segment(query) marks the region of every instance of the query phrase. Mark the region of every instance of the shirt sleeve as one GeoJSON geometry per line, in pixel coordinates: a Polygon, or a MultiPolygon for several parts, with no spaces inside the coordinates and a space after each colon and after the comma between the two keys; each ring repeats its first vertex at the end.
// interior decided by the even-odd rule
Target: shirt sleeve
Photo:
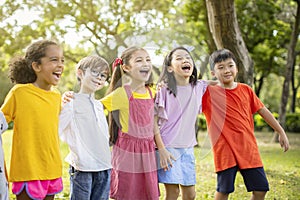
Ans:
{"type": "Polygon", "coordinates": [[[0,111],[0,133],[3,133],[8,127],[8,125],[5,118],[3,113],[0,111]]]}
{"type": "Polygon", "coordinates": [[[203,80],[198,80],[200,81],[197,81],[196,89],[197,89],[196,93],[198,97],[200,100],[200,104],[198,112],[198,114],[201,114],[202,112],[202,108],[203,102],[202,104],[203,98],[203,97],[207,89],[208,83],[207,85],[207,81],[203,80]]]}
{"type": "Polygon", "coordinates": [[[155,101],[155,106],[154,113],[157,117],[158,115],[158,124],[160,125],[164,123],[164,122],[168,120],[168,118],[165,108],[166,110],[166,105],[167,91],[168,93],[167,88],[161,88],[158,92],[157,90],[155,101]]]}
{"type": "Polygon", "coordinates": [[[3,105],[1,106],[1,110],[3,113],[7,123],[8,123],[14,120],[16,112],[16,104],[15,91],[13,87],[9,92],[5,98],[3,105]]]}
{"type": "Polygon", "coordinates": [[[62,141],[66,142],[69,134],[71,130],[72,111],[72,106],[73,102],[72,100],[71,102],[67,103],[62,109],[60,113],[59,120],[59,136],[62,141]]]}
{"type": "Polygon", "coordinates": [[[261,101],[257,96],[253,90],[252,88],[247,85],[245,85],[248,91],[251,102],[251,110],[252,114],[256,113],[258,110],[264,107],[264,105],[261,101]]]}
{"type": "Polygon", "coordinates": [[[126,94],[127,95],[124,89],[125,88],[120,87],[118,88],[103,98],[99,100],[101,101],[101,102],[108,111],[120,110],[122,106],[123,105],[127,102],[124,102],[128,99],[127,98],[126,94]]]}

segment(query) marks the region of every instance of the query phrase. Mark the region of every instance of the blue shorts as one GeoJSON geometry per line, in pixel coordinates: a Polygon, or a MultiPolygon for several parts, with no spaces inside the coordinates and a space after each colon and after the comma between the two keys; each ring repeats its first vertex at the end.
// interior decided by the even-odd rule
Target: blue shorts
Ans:
{"type": "Polygon", "coordinates": [[[110,183],[110,169],[102,171],[90,172],[86,172],[75,170],[71,165],[69,170],[70,178],[70,190],[71,200],[81,200],[85,199],[96,200],[105,200],[109,199],[110,183]]]}
{"type": "MultiPolygon", "coordinates": [[[[158,174],[158,182],[160,183],[173,184],[179,184],[185,186],[192,186],[196,184],[196,178],[195,163],[194,148],[192,147],[190,148],[167,148],[168,151],[174,156],[176,160],[172,162],[173,166],[167,171],[165,171],[159,167],[158,174]]],[[[159,164],[159,159],[158,162],[159,164]]]]}
{"type": "Polygon", "coordinates": [[[256,168],[244,169],[240,170],[237,166],[230,168],[223,171],[217,172],[217,191],[223,193],[227,193],[225,194],[232,193],[234,190],[234,183],[238,169],[243,177],[244,182],[248,192],[255,191],[269,191],[269,185],[263,167],[256,168]]]}

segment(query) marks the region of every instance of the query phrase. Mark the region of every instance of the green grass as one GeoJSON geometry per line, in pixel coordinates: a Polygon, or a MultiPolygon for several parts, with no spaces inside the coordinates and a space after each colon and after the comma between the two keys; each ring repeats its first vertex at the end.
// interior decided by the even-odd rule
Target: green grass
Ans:
{"type": "MultiPolygon", "coordinates": [[[[256,135],[265,169],[270,186],[270,190],[266,196],[266,200],[293,200],[300,199],[300,134],[288,133],[291,146],[288,152],[284,153],[278,144],[269,143],[272,137],[272,133],[268,132],[257,132],[256,135]]],[[[205,132],[201,132],[199,135],[199,140],[200,148],[195,148],[197,177],[196,192],[196,199],[198,200],[213,199],[215,190],[216,180],[216,175],[214,172],[214,168],[212,155],[205,132]]],[[[238,173],[235,185],[235,192],[231,194],[229,199],[236,200],[250,199],[251,194],[247,193],[241,175],[238,173]]],[[[64,189],[60,194],[56,195],[56,199],[68,199],[69,191],[69,182],[68,167],[67,163],[63,162],[63,173],[64,189]]],[[[8,131],[3,134],[3,144],[7,165],[9,165],[10,150],[11,144],[11,138],[12,132],[8,131]]],[[[68,152],[68,147],[62,143],[61,148],[62,157],[64,158],[68,152]]],[[[161,197],[160,199],[164,199],[164,189],[163,185],[160,185],[161,197]]],[[[15,199],[15,195],[11,195],[11,199],[15,199]]]]}

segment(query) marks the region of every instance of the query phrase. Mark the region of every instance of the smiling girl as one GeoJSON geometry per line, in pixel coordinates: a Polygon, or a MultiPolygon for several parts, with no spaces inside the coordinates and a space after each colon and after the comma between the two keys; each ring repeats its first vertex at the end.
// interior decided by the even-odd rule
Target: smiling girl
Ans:
{"type": "Polygon", "coordinates": [[[154,91],[149,87],[151,82],[152,63],[149,54],[143,48],[131,47],[122,52],[121,58],[117,58],[114,64],[114,69],[108,95],[101,100],[105,107],[112,112],[112,117],[110,122],[111,130],[111,142],[113,143],[112,160],[113,169],[111,175],[111,198],[115,199],[130,200],[136,199],[143,200],[156,200],[159,198],[154,141],[154,99],[154,91]]]}
{"type": "Polygon", "coordinates": [[[54,199],[55,194],[59,193],[63,189],[61,175],[62,177],[62,164],[61,160],[58,133],[58,125],[59,115],[61,108],[61,97],[60,93],[51,87],[58,84],[64,69],[64,62],[63,51],[57,43],[47,40],[42,40],[34,43],[29,46],[24,57],[14,59],[10,64],[10,72],[9,76],[13,83],[17,83],[9,92],[5,99],[1,109],[5,116],[7,123],[14,121],[11,162],[9,173],[9,181],[12,182],[12,190],[18,199],[54,199]]]}
{"type": "MultiPolygon", "coordinates": [[[[169,170],[161,169],[158,170],[158,178],[159,182],[164,184],[166,191],[166,199],[177,199],[181,189],[182,195],[182,199],[187,200],[191,200],[195,199],[195,191],[196,177],[195,164],[194,147],[197,143],[195,135],[195,129],[194,127],[198,114],[202,112],[202,97],[207,88],[207,84],[211,84],[210,81],[197,80],[197,70],[193,59],[189,51],[183,47],[177,47],[172,50],[165,58],[163,65],[163,70],[158,82],[164,82],[167,87],[162,87],[157,93],[155,102],[156,110],[156,116],[161,137],[166,148],[172,155],[174,157],[175,161],[171,163],[169,170]]],[[[168,164],[170,160],[166,163],[160,162],[160,164],[168,164]]]]}

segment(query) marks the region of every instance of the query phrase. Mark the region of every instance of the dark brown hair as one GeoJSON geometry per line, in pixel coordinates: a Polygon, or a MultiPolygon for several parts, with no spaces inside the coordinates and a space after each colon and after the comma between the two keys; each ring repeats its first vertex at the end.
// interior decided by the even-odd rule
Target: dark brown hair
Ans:
{"type": "Polygon", "coordinates": [[[213,72],[215,64],[226,60],[231,58],[236,64],[237,62],[236,57],[234,55],[230,50],[226,49],[219,49],[221,50],[217,50],[212,53],[209,58],[209,60],[210,68],[213,72]]]}
{"type": "Polygon", "coordinates": [[[32,63],[34,62],[38,62],[36,63],[41,64],[41,58],[45,57],[46,53],[47,47],[51,45],[58,45],[56,42],[48,40],[41,40],[31,44],[27,49],[24,57],[16,57],[11,60],[9,64],[9,75],[8,75],[12,83],[32,83],[36,80],[37,76],[32,68],[32,63]]]}
{"type": "Polygon", "coordinates": [[[174,52],[178,50],[183,50],[187,52],[190,56],[192,60],[193,67],[193,71],[191,76],[189,80],[189,82],[195,85],[197,81],[197,71],[194,60],[193,60],[192,56],[189,51],[185,48],[181,46],[179,46],[170,51],[165,58],[163,64],[162,68],[162,72],[159,78],[158,83],[159,83],[163,82],[167,84],[168,89],[175,97],[177,94],[177,85],[176,80],[174,74],[174,72],[170,72],[168,71],[168,67],[172,65],[171,64],[173,57],[174,52]]]}

